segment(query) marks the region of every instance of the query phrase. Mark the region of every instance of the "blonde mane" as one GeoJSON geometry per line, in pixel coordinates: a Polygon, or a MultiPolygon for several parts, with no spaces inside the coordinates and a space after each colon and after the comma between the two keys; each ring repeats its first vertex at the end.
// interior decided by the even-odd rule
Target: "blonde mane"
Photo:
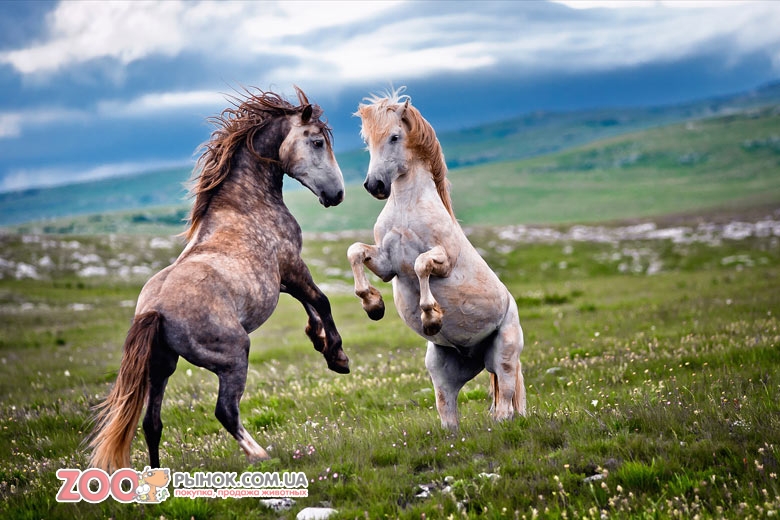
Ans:
{"type": "Polygon", "coordinates": [[[403,93],[405,86],[385,92],[383,97],[375,94],[363,100],[369,103],[361,103],[356,113],[362,120],[361,135],[366,142],[369,136],[375,140],[380,140],[387,137],[395,120],[391,115],[403,108],[402,121],[407,130],[407,139],[406,146],[413,154],[415,158],[423,162],[431,174],[442,202],[454,221],[455,219],[450,193],[450,183],[447,177],[447,167],[441,146],[431,125],[411,103],[411,98],[403,93]]]}
{"type": "MultiPolygon", "coordinates": [[[[271,163],[276,162],[272,159],[260,156],[254,149],[253,142],[255,135],[265,127],[274,118],[302,113],[309,102],[304,92],[296,86],[295,88],[299,102],[298,106],[293,105],[276,93],[253,88],[253,92],[247,89],[244,96],[228,98],[234,106],[225,109],[220,115],[209,118],[210,122],[216,126],[209,140],[200,147],[204,151],[197,162],[190,194],[196,198],[190,214],[188,227],[183,234],[187,240],[191,240],[198,226],[208,211],[211,200],[217,189],[228,176],[232,167],[232,158],[243,143],[259,161],[271,163]]],[[[311,121],[320,127],[327,142],[331,142],[331,132],[327,124],[318,120],[323,112],[319,105],[311,105],[313,110],[311,121]]]]}

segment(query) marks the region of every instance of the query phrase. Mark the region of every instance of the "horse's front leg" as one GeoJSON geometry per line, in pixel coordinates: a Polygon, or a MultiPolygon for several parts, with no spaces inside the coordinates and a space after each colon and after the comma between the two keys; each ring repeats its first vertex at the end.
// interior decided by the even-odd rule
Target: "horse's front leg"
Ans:
{"type": "Polygon", "coordinates": [[[282,280],[283,291],[291,295],[302,303],[309,318],[306,329],[306,334],[311,340],[316,350],[322,352],[331,370],[344,374],[349,373],[349,360],[342,348],[342,340],[333,319],[329,300],[315,284],[305,263],[301,260],[289,270],[289,275],[282,280]]]}
{"type": "Polygon", "coordinates": [[[385,307],[381,295],[377,289],[370,285],[363,269],[363,264],[385,282],[390,281],[395,275],[389,259],[379,247],[354,242],[349,248],[347,254],[352,269],[355,285],[355,294],[361,299],[363,308],[372,320],[380,320],[384,315],[385,307]]]}
{"type": "Polygon", "coordinates": [[[420,289],[420,299],[421,319],[424,333],[428,336],[434,336],[441,330],[443,311],[431,293],[429,280],[431,275],[442,277],[447,277],[453,268],[445,249],[441,246],[437,246],[421,254],[416,258],[414,269],[419,281],[420,289]]]}

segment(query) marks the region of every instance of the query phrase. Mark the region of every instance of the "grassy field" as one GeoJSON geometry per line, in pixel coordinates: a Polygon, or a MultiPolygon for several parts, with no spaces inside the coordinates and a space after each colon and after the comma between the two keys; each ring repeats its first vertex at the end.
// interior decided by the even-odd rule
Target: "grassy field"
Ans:
{"type": "MultiPolygon", "coordinates": [[[[556,153],[522,160],[484,164],[450,170],[452,194],[457,216],[465,225],[509,225],[517,223],[581,223],[638,218],[654,218],[672,213],[690,213],[776,204],[780,199],[780,109],[773,107],[722,117],[698,120],[620,135],[556,153]]],[[[98,214],[20,225],[16,229],[29,233],[178,233],[187,214],[186,206],[170,206],[108,214],[98,214]]],[[[359,184],[348,185],[345,203],[325,211],[316,205],[310,192],[300,189],[286,193],[285,200],[306,231],[330,231],[371,228],[384,203],[368,196],[359,184]]],[[[298,185],[288,178],[288,185],[298,185]]]]}
{"type": "MultiPolygon", "coordinates": [[[[339,511],[337,518],[766,518],[780,513],[780,212],[773,210],[743,223],[724,217],[717,223],[694,219],[667,227],[645,224],[625,227],[471,228],[470,236],[516,297],[526,337],[523,364],[528,395],[528,417],[497,424],[488,419],[487,375],[481,374],[461,392],[461,432],[441,430],[424,364],[424,342],[403,325],[393,309],[389,286],[376,281],[390,307],[383,322],[368,321],[354,296],[344,252],[353,239],[370,240],[367,232],[307,236],[304,257],[331,300],[353,371],[345,377],[330,372],[304,336],[305,314],[297,302],[283,296],[274,317],[252,336],[248,385],[241,406],[244,423],[274,459],[249,467],[236,444],[213,417],[217,377],[181,361],[170,383],[163,409],[162,465],[177,471],[303,471],[310,480],[308,496],[283,513],[270,512],[256,499],[169,499],[160,505],[56,504],[57,468],[85,466],[84,440],[89,409],[106,393],[115,376],[134,301],[144,280],[171,260],[182,246],[174,239],[143,236],[0,235],[0,518],[292,518],[305,506],[328,504],[339,511]]],[[[133,444],[133,465],[139,470],[148,462],[141,436],[133,444]]],[[[764,153],[778,161],[776,151],[743,149],[740,153],[764,153]]],[[[551,168],[557,164],[549,159],[527,164],[551,168]]]]}

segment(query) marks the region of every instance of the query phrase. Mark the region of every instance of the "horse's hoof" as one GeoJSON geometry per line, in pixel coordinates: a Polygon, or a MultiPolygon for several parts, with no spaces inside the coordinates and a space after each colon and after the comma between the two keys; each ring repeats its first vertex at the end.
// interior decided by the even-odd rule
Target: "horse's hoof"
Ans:
{"type": "Polygon", "coordinates": [[[380,305],[372,307],[371,309],[366,309],[368,317],[372,320],[377,321],[383,318],[385,313],[385,309],[384,305],[382,301],[380,301],[380,305]]]}
{"type": "Polygon", "coordinates": [[[423,331],[426,336],[434,336],[439,333],[442,327],[441,321],[433,322],[423,323],[423,331]]]}
{"type": "Polygon", "coordinates": [[[333,363],[328,363],[328,368],[333,371],[340,374],[348,374],[350,373],[350,369],[348,365],[348,364],[343,366],[333,363]]]}
{"type": "Polygon", "coordinates": [[[340,350],[335,357],[335,359],[326,358],[328,368],[333,371],[342,374],[346,374],[350,373],[349,364],[349,359],[343,351],[344,350],[340,350]]]}
{"type": "Polygon", "coordinates": [[[385,312],[385,306],[381,294],[374,288],[367,299],[363,300],[363,307],[369,318],[375,321],[382,319],[385,312]]]}
{"type": "Polygon", "coordinates": [[[442,327],[442,319],[443,313],[437,302],[430,308],[421,312],[421,319],[424,334],[428,336],[434,336],[439,333],[442,327]]]}
{"type": "Polygon", "coordinates": [[[247,457],[248,461],[253,462],[268,460],[271,458],[267,451],[261,447],[250,437],[246,437],[238,442],[247,457]]]}
{"type": "Polygon", "coordinates": [[[434,311],[429,313],[423,312],[421,318],[422,323],[423,327],[423,332],[428,336],[434,336],[439,333],[442,327],[442,318],[440,313],[434,311]]]}
{"type": "Polygon", "coordinates": [[[442,428],[449,431],[450,432],[458,432],[459,430],[459,422],[456,418],[453,422],[452,420],[446,421],[442,420],[441,424],[442,428]]]}
{"type": "Polygon", "coordinates": [[[507,412],[503,412],[499,413],[492,409],[491,413],[494,421],[499,422],[510,421],[515,417],[513,411],[511,410],[507,412]]]}
{"type": "Polygon", "coordinates": [[[266,453],[263,455],[247,455],[247,460],[250,464],[252,463],[261,462],[266,460],[270,460],[272,458],[266,453]]]}

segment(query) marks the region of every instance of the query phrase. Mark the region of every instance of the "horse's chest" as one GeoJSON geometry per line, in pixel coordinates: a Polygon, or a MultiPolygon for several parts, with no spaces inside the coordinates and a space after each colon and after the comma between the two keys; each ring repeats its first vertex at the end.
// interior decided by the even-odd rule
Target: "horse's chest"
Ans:
{"type": "Polygon", "coordinates": [[[236,308],[238,312],[240,322],[246,331],[250,332],[260,327],[271,315],[275,309],[279,298],[279,278],[276,272],[267,272],[262,276],[256,276],[252,281],[244,280],[241,288],[236,291],[236,308]]]}
{"type": "Polygon", "coordinates": [[[419,254],[429,249],[424,240],[420,235],[409,229],[393,229],[384,235],[381,247],[387,254],[394,270],[398,275],[405,276],[415,276],[414,267],[415,261],[419,254]]]}

